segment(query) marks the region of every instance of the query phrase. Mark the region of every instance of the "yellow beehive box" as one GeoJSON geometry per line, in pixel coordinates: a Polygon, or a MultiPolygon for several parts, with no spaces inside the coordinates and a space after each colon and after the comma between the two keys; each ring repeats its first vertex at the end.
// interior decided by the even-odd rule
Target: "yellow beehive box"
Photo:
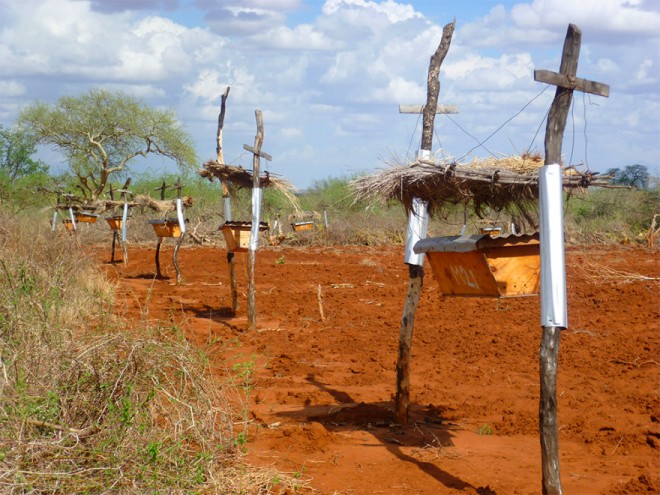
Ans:
{"type": "Polygon", "coordinates": [[[179,223],[177,219],[169,219],[165,220],[149,220],[149,222],[153,227],[155,232],[158,237],[172,237],[176,238],[181,237],[181,229],[179,223]]]}
{"type": "Polygon", "coordinates": [[[75,230],[75,226],[71,219],[63,219],[63,221],[62,221],[66,229],[66,230],[71,232],[75,230]]]}
{"type": "Polygon", "coordinates": [[[472,236],[456,236],[424,239],[418,242],[414,248],[416,253],[425,253],[441,291],[445,296],[456,296],[509,297],[532,295],[538,294],[540,282],[540,246],[538,234],[528,235],[516,235],[492,237],[487,234],[472,236]]]}
{"type": "Polygon", "coordinates": [[[88,223],[94,223],[98,220],[99,215],[83,212],[75,212],[74,215],[77,222],[88,223]]]}
{"type": "Polygon", "coordinates": [[[123,222],[123,217],[119,216],[115,216],[117,217],[112,217],[106,218],[106,220],[109,226],[112,230],[118,230],[122,228],[123,222]]]}
{"type": "MultiPolygon", "coordinates": [[[[228,251],[233,252],[246,252],[249,247],[252,226],[252,222],[230,221],[232,222],[226,222],[219,228],[223,233],[227,246],[228,251]]],[[[264,222],[260,222],[259,231],[268,231],[268,224],[264,222]]]]}
{"type": "Polygon", "coordinates": [[[297,232],[304,231],[312,231],[313,229],[314,223],[310,221],[306,222],[302,222],[292,223],[291,225],[293,230],[297,232]]]}
{"type": "Polygon", "coordinates": [[[491,237],[495,237],[501,235],[502,233],[502,228],[500,227],[485,227],[480,229],[481,234],[487,234],[491,236],[491,237]]]}

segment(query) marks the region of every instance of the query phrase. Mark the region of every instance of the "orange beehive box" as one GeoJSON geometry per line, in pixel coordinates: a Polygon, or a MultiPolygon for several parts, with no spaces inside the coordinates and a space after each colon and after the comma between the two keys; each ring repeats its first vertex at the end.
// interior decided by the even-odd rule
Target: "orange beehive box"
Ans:
{"type": "Polygon", "coordinates": [[[94,223],[98,220],[99,215],[87,213],[85,212],[75,212],[74,215],[77,222],[88,223],[94,223]]]}
{"type": "Polygon", "coordinates": [[[481,228],[480,231],[483,234],[487,234],[493,237],[501,235],[502,231],[502,227],[484,227],[486,228],[481,228]]]}
{"type": "Polygon", "coordinates": [[[293,230],[297,232],[300,231],[312,231],[313,229],[314,223],[310,221],[311,222],[304,222],[292,223],[291,225],[293,230]]]}
{"type": "Polygon", "coordinates": [[[457,296],[512,297],[538,294],[540,282],[540,246],[538,234],[528,235],[515,235],[492,237],[488,235],[439,237],[421,240],[413,247],[416,253],[425,253],[441,291],[444,295],[457,296]]]}
{"type": "Polygon", "coordinates": [[[165,220],[149,220],[149,222],[153,227],[155,232],[158,237],[172,237],[176,238],[181,237],[181,229],[179,223],[177,219],[169,219],[165,220]]]}
{"type": "MultiPolygon", "coordinates": [[[[220,228],[224,235],[228,251],[233,252],[245,252],[248,250],[250,239],[252,226],[252,222],[230,221],[232,222],[225,222],[220,228]]],[[[260,222],[259,231],[268,231],[268,224],[264,222],[260,222]]]]}
{"type": "Polygon", "coordinates": [[[109,226],[112,230],[118,230],[122,228],[123,222],[123,217],[119,216],[115,216],[117,217],[112,217],[106,218],[106,220],[109,226]]]}

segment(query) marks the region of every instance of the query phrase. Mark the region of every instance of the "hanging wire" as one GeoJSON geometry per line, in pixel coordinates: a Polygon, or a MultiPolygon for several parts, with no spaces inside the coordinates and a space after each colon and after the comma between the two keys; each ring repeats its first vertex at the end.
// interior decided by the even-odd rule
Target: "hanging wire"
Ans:
{"type": "Polygon", "coordinates": [[[413,140],[418,128],[419,128],[420,119],[422,118],[421,112],[418,116],[415,127],[411,136],[407,152],[407,156],[410,157],[410,156],[412,145],[413,140]]]}
{"type": "Polygon", "coordinates": [[[434,129],[433,129],[435,137],[439,147],[439,149],[443,149],[442,143],[439,136],[437,132],[437,129],[434,125],[434,129]]]}
{"type": "MultiPolygon", "coordinates": [[[[490,154],[494,156],[492,152],[486,148],[483,144],[479,142],[478,138],[472,135],[465,129],[461,126],[453,119],[448,115],[448,119],[451,121],[468,136],[478,143],[479,143],[477,147],[481,146],[482,147],[490,154]]],[[[471,150],[468,154],[472,151],[473,150],[471,150]]]]}
{"type": "Polygon", "coordinates": [[[587,109],[586,100],[587,96],[586,92],[582,92],[583,102],[583,107],[584,129],[584,163],[588,171],[589,170],[588,159],[588,147],[587,124],[587,109]]]}
{"type": "Polygon", "coordinates": [[[532,103],[538,98],[547,90],[550,85],[546,85],[546,87],[542,89],[540,93],[538,94],[527,103],[515,114],[504,122],[494,131],[485,139],[476,146],[471,149],[460,158],[455,161],[460,161],[470,154],[476,149],[480,147],[486,148],[482,145],[500,131],[503,127],[520,114],[532,103]]]}
{"type": "Polygon", "coordinates": [[[549,113],[549,109],[548,109],[541,120],[539,125],[532,139],[528,148],[526,149],[531,150],[534,143],[543,125],[547,118],[549,113]]]}
{"type": "Polygon", "coordinates": [[[576,131],[575,127],[574,106],[575,108],[574,102],[575,104],[574,98],[571,98],[571,104],[570,108],[571,112],[571,119],[572,129],[571,136],[572,134],[571,149],[567,166],[569,166],[573,163],[573,159],[575,143],[575,131],[576,131]]]}

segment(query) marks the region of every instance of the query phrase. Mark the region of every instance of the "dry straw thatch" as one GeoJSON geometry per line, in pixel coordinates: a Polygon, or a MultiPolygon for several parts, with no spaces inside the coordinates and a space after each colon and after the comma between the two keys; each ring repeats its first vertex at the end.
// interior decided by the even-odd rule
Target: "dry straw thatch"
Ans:
{"type": "MultiPolygon", "coordinates": [[[[141,208],[148,208],[157,213],[165,214],[176,210],[176,199],[164,200],[156,200],[145,194],[136,196],[133,200],[128,202],[128,206],[132,208],[138,207],[141,208]]],[[[70,208],[76,211],[83,211],[89,213],[95,213],[99,214],[112,209],[123,207],[124,201],[104,200],[92,203],[83,204],[58,205],[55,209],[62,210],[67,210],[70,208]]],[[[189,196],[181,197],[183,207],[191,207],[193,204],[193,198],[189,196]]]]}
{"type": "MultiPolygon", "coordinates": [[[[499,211],[511,208],[522,212],[533,207],[538,197],[539,170],[544,163],[540,155],[523,154],[519,156],[478,160],[465,164],[459,164],[454,161],[437,162],[420,159],[410,164],[397,164],[371,175],[360,177],[350,182],[357,201],[379,199],[400,201],[408,211],[411,207],[413,198],[418,198],[428,203],[429,213],[439,212],[446,206],[452,204],[471,205],[477,215],[482,216],[486,207],[499,211]]],[[[566,168],[564,172],[563,182],[565,188],[585,188],[589,186],[607,186],[607,181],[593,173],[581,173],[572,168],[566,168]]]]}
{"type": "MultiPolygon", "coordinates": [[[[215,178],[219,179],[224,185],[225,183],[231,192],[232,187],[250,189],[253,187],[253,175],[252,171],[247,170],[242,167],[223,164],[218,163],[216,160],[210,160],[203,164],[203,169],[198,170],[199,175],[211,181],[215,178]]],[[[283,194],[297,212],[301,210],[298,199],[293,192],[294,188],[292,184],[285,180],[273,176],[267,172],[259,176],[259,184],[262,189],[271,188],[278,191],[283,194]]]]}

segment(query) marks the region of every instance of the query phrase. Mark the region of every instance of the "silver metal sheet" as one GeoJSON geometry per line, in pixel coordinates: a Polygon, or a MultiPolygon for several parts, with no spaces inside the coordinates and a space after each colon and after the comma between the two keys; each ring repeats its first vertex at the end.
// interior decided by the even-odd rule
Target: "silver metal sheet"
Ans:
{"type": "Polygon", "coordinates": [[[72,208],[69,208],[69,212],[71,221],[73,226],[73,230],[77,230],[77,223],[75,219],[75,215],[72,208]]]}
{"type": "Polygon", "coordinates": [[[543,327],[555,327],[568,328],[564,242],[563,217],[562,172],[560,164],[551,164],[543,167],[539,174],[540,224],[540,249],[541,267],[540,282],[541,304],[541,322],[543,327]]]}
{"type": "Polygon", "coordinates": [[[224,199],[224,217],[225,221],[232,221],[232,217],[231,202],[229,197],[225,198],[224,199]]]}
{"type": "Polygon", "coordinates": [[[124,203],[122,219],[122,242],[126,244],[127,236],[127,230],[128,208],[128,204],[124,203]]]}
{"type": "Polygon", "coordinates": [[[424,254],[419,254],[414,251],[414,246],[422,239],[426,237],[428,222],[428,213],[426,203],[415,197],[412,203],[412,208],[409,214],[406,235],[406,241],[404,263],[411,265],[423,266],[424,258],[424,254]]]}
{"type": "MultiPolygon", "coordinates": [[[[412,208],[409,215],[406,233],[406,243],[405,248],[404,263],[411,265],[423,266],[424,260],[424,255],[415,253],[414,248],[415,244],[422,239],[426,239],[429,217],[426,203],[418,198],[413,198],[412,204],[412,208]]],[[[421,160],[429,160],[431,157],[431,150],[419,149],[417,157],[421,160]]]]}
{"type": "Polygon", "coordinates": [[[177,217],[179,225],[181,231],[181,235],[180,238],[184,236],[186,232],[186,228],[185,221],[183,213],[182,201],[181,198],[177,198],[176,201],[176,209],[177,217]]]}
{"type": "Polygon", "coordinates": [[[414,249],[415,253],[423,254],[429,252],[468,252],[477,250],[477,242],[485,235],[460,236],[451,236],[430,238],[421,240],[415,244],[414,249]]]}
{"type": "Polygon", "coordinates": [[[258,239],[260,220],[262,193],[262,188],[253,188],[252,193],[252,224],[249,249],[256,252],[258,245],[258,239]]]}
{"type": "Polygon", "coordinates": [[[523,244],[527,244],[538,240],[538,234],[513,234],[506,236],[500,236],[492,237],[487,234],[477,234],[465,236],[453,236],[437,237],[420,240],[414,247],[415,253],[442,252],[469,252],[478,250],[523,244]]]}

